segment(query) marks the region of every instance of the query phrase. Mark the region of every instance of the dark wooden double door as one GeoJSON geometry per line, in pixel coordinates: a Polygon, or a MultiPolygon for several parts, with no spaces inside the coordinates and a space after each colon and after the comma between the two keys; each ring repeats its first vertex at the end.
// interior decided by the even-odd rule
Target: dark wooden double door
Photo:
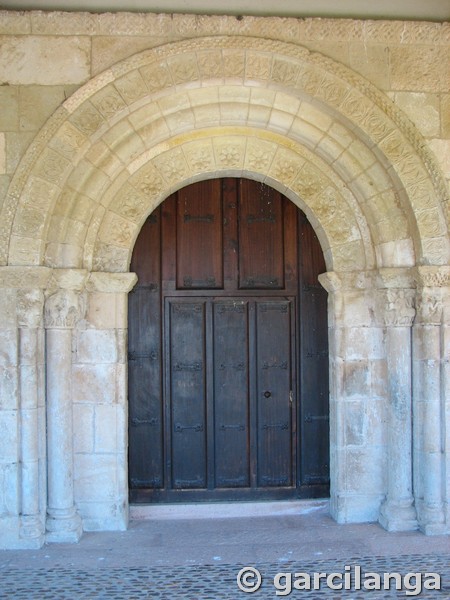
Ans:
{"type": "Polygon", "coordinates": [[[327,496],[329,479],[328,372],[326,293],[317,282],[317,275],[325,270],[321,248],[306,217],[287,199],[268,186],[250,180],[226,178],[195,183],[173,194],[148,218],[137,239],[130,269],[138,274],[139,281],[129,298],[129,475],[130,499],[134,502],[224,500],[327,496]]]}

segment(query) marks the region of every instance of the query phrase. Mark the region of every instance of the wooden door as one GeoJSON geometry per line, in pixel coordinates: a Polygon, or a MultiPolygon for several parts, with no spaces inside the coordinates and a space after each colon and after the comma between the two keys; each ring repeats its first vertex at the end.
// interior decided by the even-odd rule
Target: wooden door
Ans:
{"type": "Polygon", "coordinates": [[[172,195],[144,224],[135,246],[131,268],[140,278],[129,299],[129,445],[130,499],[135,502],[304,497],[315,497],[328,494],[328,364],[326,342],[326,294],[317,282],[317,274],[324,271],[323,256],[311,226],[296,207],[272,188],[249,180],[225,179],[196,183],[172,195]]]}

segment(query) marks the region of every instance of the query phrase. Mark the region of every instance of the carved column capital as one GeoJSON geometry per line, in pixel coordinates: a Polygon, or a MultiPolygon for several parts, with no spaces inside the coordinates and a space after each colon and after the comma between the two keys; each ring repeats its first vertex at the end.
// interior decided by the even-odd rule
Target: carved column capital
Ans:
{"type": "Polygon", "coordinates": [[[443,310],[443,303],[441,290],[433,288],[421,288],[417,290],[416,304],[417,306],[417,320],[421,323],[431,325],[440,325],[442,320],[443,310]]]}
{"type": "Polygon", "coordinates": [[[17,303],[16,307],[17,315],[17,321],[19,328],[28,329],[38,328],[42,326],[43,318],[44,294],[42,290],[38,289],[19,289],[17,292],[17,303]]]}
{"type": "Polygon", "coordinates": [[[86,305],[84,295],[73,290],[59,290],[48,297],[45,303],[45,309],[44,313],[45,319],[45,327],[48,329],[52,328],[61,329],[71,329],[75,327],[78,321],[84,317],[86,305]]]}
{"type": "Polygon", "coordinates": [[[389,288],[389,289],[379,291],[379,297],[380,301],[379,306],[380,313],[385,325],[391,327],[411,327],[415,317],[415,291],[411,289],[403,289],[389,288]]]}
{"type": "Polygon", "coordinates": [[[424,324],[435,325],[440,325],[442,321],[444,306],[444,297],[448,292],[450,285],[450,267],[446,266],[422,266],[416,268],[414,276],[417,287],[416,303],[417,307],[417,321],[424,324]]]}

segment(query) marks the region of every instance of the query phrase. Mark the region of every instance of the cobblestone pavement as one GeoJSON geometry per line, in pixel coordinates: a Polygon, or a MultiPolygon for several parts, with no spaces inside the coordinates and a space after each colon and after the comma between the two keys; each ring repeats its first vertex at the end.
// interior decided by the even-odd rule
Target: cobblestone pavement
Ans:
{"type": "MultiPolygon", "coordinates": [[[[439,556],[406,555],[395,558],[379,557],[352,557],[345,560],[321,560],[304,563],[294,562],[253,564],[262,575],[262,587],[254,593],[245,593],[238,588],[237,575],[244,565],[216,564],[212,565],[131,567],[121,568],[83,568],[67,567],[31,569],[6,569],[0,575],[0,598],[10,600],[41,600],[106,599],[110,600],[155,599],[211,600],[249,598],[257,600],[277,598],[274,578],[277,573],[306,573],[323,572],[329,574],[335,572],[345,573],[345,565],[351,573],[351,589],[338,592],[327,587],[325,580],[321,580],[320,590],[315,590],[311,579],[311,591],[294,589],[287,595],[291,598],[306,598],[310,600],[326,598],[343,598],[355,600],[368,600],[412,597],[450,599],[450,554],[439,556]],[[418,595],[418,579],[402,580],[402,590],[396,590],[394,579],[386,591],[365,590],[364,585],[368,572],[377,573],[382,576],[384,572],[398,573],[403,577],[408,573],[422,573],[422,587],[426,578],[424,573],[438,573],[441,577],[441,590],[424,590],[418,595]],[[355,590],[354,565],[361,566],[361,590],[355,590]]],[[[289,590],[283,577],[278,585],[283,596],[289,590]]],[[[303,578],[303,588],[307,584],[303,578]]]]}
{"type": "MultiPolygon", "coordinates": [[[[268,514],[262,514],[263,504],[254,504],[255,513],[224,518],[225,506],[216,508],[221,517],[197,518],[194,509],[185,515],[157,517],[155,509],[143,520],[132,520],[127,531],[85,533],[78,544],[48,544],[38,550],[0,551],[0,600],[69,600],[88,599],[129,600],[142,598],[172,600],[235,600],[281,598],[368,600],[410,598],[450,600],[450,536],[426,536],[419,532],[388,533],[375,523],[340,525],[331,519],[326,501],[301,502],[270,505],[268,514]],[[238,573],[247,566],[258,570],[261,575],[261,587],[253,593],[242,592],[237,583],[238,573]],[[382,583],[384,572],[398,574],[402,589],[397,590],[393,579],[386,590],[364,589],[376,580],[369,573],[379,575],[382,583]],[[328,588],[326,576],[320,578],[320,588],[314,585],[314,573],[341,574],[341,579],[331,579],[331,585],[342,583],[342,590],[328,588]],[[419,589],[420,579],[423,585],[432,579],[425,573],[437,573],[441,579],[441,590],[419,589]],[[359,590],[356,584],[359,566],[361,570],[359,590]],[[307,584],[308,574],[311,578],[311,590],[307,584]],[[289,575],[293,574],[290,594],[289,575]],[[280,572],[287,575],[275,579],[280,572]]],[[[250,585],[256,580],[242,578],[250,585]]]]}

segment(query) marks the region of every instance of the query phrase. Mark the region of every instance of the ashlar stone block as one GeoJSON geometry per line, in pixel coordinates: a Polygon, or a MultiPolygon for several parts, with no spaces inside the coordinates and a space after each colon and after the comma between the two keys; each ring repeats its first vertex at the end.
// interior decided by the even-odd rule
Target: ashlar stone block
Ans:
{"type": "Polygon", "coordinates": [[[82,330],[77,333],[76,348],[76,363],[87,363],[91,364],[114,363],[117,361],[117,343],[115,330],[82,330]]]}
{"type": "Polygon", "coordinates": [[[0,410],[0,462],[7,463],[15,463],[17,459],[19,435],[18,428],[18,420],[17,411],[13,410],[0,410]]]}
{"type": "Polygon", "coordinates": [[[0,105],[2,109],[0,112],[0,131],[4,132],[9,131],[19,131],[19,92],[20,88],[15,86],[9,86],[0,86],[0,105]]]}
{"type": "Polygon", "coordinates": [[[73,368],[73,385],[72,394],[74,402],[93,404],[112,404],[116,401],[115,378],[115,366],[106,364],[90,365],[86,364],[84,365],[75,365],[73,368]]]}
{"type": "Polygon", "coordinates": [[[97,405],[95,408],[95,453],[115,453],[117,450],[117,409],[116,405],[97,405]]]}
{"type": "Polygon", "coordinates": [[[18,375],[16,367],[0,367],[0,410],[14,410],[18,408],[18,375]]]}
{"type": "Polygon", "coordinates": [[[94,450],[94,407],[87,404],[74,403],[73,408],[73,421],[74,443],[74,453],[92,453],[94,450]]]}
{"type": "Polygon", "coordinates": [[[114,501],[117,497],[117,456],[113,454],[98,455],[100,454],[77,454],[74,458],[74,496],[76,502],[99,502],[114,501]]]}
{"type": "Polygon", "coordinates": [[[0,80],[3,84],[16,85],[59,85],[84,83],[90,76],[90,39],[86,37],[64,36],[4,36],[2,42],[2,59],[0,63],[0,80]],[[53,64],[49,70],[48,65],[49,56],[53,64]]]}
{"type": "Polygon", "coordinates": [[[360,360],[358,361],[347,361],[344,363],[343,378],[342,387],[343,385],[343,392],[346,397],[350,397],[355,396],[368,398],[370,393],[370,370],[368,361],[364,360],[360,360]]]}
{"type": "Polygon", "coordinates": [[[128,521],[128,502],[119,498],[117,501],[109,502],[98,502],[94,501],[86,502],[79,500],[77,504],[78,509],[83,519],[83,527],[84,531],[123,531],[127,529],[128,521]]]}

